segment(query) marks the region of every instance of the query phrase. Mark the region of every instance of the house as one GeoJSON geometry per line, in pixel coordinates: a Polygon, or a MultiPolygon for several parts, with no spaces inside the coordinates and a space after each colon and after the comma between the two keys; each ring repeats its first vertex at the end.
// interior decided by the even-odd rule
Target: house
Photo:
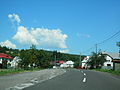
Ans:
{"type": "Polygon", "coordinates": [[[0,53],[0,68],[7,68],[8,66],[8,61],[9,63],[12,59],[12,57],[6,54],[2,53],[0,53]]]}
{"type": "Polygon", "coordinates": [[[18,64],[21,60],[17,55],[11,62],[7,62],[10,64],[10,68],[18,68],[18,64]]]}
{"type": "Polygon", "coordinates": [[[67,61],[59,66],[61,67],[59,68],[73,68],[74,66],[74,62],[70,60],[71,61],[67,61]]]}
{"type": "Polygon", "coordinates": [[[113,59],[113,70],[118,71],[120,71],[120,58],[115,58],[117,59],[113,59]]]}
{"type": "Polygon", "coordinates": [[[74,66],[74,62],[72,61],[67,61],[66,63],[68,67],[73,68],[74,66]]]}
{"type": "Polygon", "coordinates": [[[51,65],[55,65],[53,66],[54,70],[56,68],[60,68],[61,64],[64,64],[66,62],[64,61],[60,60],[62,61],[55,61],[51,62],[51,65]]]}
{"type": "Polygon", "coordinates": [[[55,67],[54,65],[53,68],[73,68],[74,66],[74,62],[72,61],[65,61],[67,62],[63,61],[56,61],[55,67]]]}
{"type": "Polygon", "coordinates": [[[106,63],[105,61],[102,67],[104,69],[113,69],[113,60],[119,57],[119,53],[109,52],[110,53],[106,52],[101,53],[107,56],[105,57],[106,59],[106,63]]]}
{"type": "Polygon", "coordinates": [[[86,69],[89,67],[87,63],[90,57],[91,56],[87,56],[82,60],[82,64],[81,68],[86,69]]]}

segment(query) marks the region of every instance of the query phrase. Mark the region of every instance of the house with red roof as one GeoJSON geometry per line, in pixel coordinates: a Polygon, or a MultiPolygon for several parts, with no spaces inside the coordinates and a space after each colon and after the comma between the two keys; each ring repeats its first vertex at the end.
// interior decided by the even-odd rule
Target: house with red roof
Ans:
{"type": "Polygon", "coordinates": [[[6,54],[2,53],[0,53],[0,68],[7,68],[7,62],[13,59],[12,57],[6,54]]]}

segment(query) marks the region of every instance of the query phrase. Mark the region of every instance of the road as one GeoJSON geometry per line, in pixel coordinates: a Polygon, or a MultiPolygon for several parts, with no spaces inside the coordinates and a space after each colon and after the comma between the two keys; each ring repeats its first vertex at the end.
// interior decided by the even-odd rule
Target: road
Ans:
{"type": "Polygon", "coordinates": [[[101,72],[95,71],[85,70],[69,69],[68,68],[67,72],[54,78],[50,79],[40,83],[34,85],[27,88],[22,89],[25,90],[120,90],[120,79],[116,78],[113,76],[109,74],[101,72]]]}

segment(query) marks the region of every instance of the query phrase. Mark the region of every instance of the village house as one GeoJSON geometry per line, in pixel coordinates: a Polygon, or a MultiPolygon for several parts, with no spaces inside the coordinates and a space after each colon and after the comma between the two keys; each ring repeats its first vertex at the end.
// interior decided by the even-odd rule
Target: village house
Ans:
{"type": "Polygon", "coordinates": [[[90,66],[88,66],[88,61],[90,57],[91,56],[87,56],[82,60],[82,64],[81,68],[86,69],[90,66]]]}
{"type": "Polygon", "coordinates": [[[63,61],[56,61],[55,67],[54,65],[53,68],[73,68],[74,66],[74,62],[70,60],[71,61],[65,61],[67,62],[63,61]]]}
{"type": "Polygon", "coordinates": [[[11,68],[18,68],[18,64],[21,60],[17,55],[10,63],[9,61],[10,67],[11,68]]]}
{"type": "Polygon", "coordinates": [[[106,63],[105,61],[102,67],[104,69],[113,69],[114,65],[113,67],[114,63],[113,65],[113,60],[120,58],[119,57],[119,53],[109,52],[110,53],[106,52],[101,53],[107,56],[105,57],[106,59],[106,63]]]}
{"type": "Polygon", "coordinates": [[[8,62],[11,62],[13,58],[10,56],[6,54],[2,53],[0,53],[0,68],[5,69],[3,68],[8,68],[8,62]]]}
{"type": "Polygon", "coordinates": [[[120,58],[115,58],[117,59],[113,59],[113,70],[118,71],[120,71],[120,58]]]}

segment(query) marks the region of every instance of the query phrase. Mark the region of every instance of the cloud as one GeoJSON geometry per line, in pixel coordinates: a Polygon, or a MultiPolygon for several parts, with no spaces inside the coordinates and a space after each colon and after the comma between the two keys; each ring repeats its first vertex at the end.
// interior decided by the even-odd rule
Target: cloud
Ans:
{"type": "Polygon", "coordinates": [[[19,26],[18,29],[17,33],[13,36],[13,39],[17,41],[21,44],[26,45],[34,44],[39,46],[43,48],[67,48],[66,43],[65,45],[65,41],[68,36],[66,34],[62,34],[61,30],[57,29],[49,30],[51,29],[39,28],[31,28],[29,31],[26,27],[22,26],[19,26]]]}
{"type": "Polygon", "coordinates": [[[33,44],[38,45],[38,43],[34,37],[35,36],[30,35],[32,34],[27,30],[28,29],[22,26],[19,26],[18,29],[17,33],[14,35],[13,39],[18,41],[20,44],[27,45],[33,44]]]}
{"type": "Polygon", "coordinates": [[[1,47],[2,46],[5,46],[10,48],[14,48],[15,50],[16,46],[15,44],[11,43],[11,41],[7,40],[4,42],[0,42],[1,47]]]}
{"type": "Polygon", "coordinates": [[[76,33],[76,36],[80,38],[81,37],[89,38],[92,37],[88,34],[84,34],[76,33]]]}
{"type": "Polygon", "coordinates": [[[69,53],[69,50],[67,49],[63,49],[65,50],[60,50],[61,53],[69,53]]]}
{"type": "Polygon", "coordinates": [[[14,22],[17,22],[17,25],[19,25],[21,21],[20,17],[16,14],[9,14],[8,17],[11,21],[13,25],[14,22]]]}

